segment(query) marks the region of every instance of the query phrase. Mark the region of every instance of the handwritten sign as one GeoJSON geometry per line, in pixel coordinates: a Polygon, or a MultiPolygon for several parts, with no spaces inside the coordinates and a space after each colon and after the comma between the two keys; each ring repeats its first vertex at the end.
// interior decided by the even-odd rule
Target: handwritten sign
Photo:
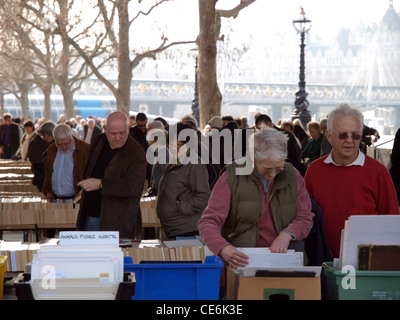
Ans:
{"type": "Polygon", "coordinates": [[[60,231],[59,236],[59,245],[112,245],[118,247],[119,245],[119,231],[60,231]]]}

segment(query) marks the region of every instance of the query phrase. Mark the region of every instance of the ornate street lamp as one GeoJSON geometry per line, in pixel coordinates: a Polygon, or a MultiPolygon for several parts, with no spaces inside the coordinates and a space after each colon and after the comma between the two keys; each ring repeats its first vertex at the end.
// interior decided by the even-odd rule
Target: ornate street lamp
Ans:
{"type": "Polygon", "coordinates": [[[192,114],[199,124],[200,124],[199,107],[198,87],[198,82],[197,78],[198,74],[198,58],[196,55],[195,74],[195,85],[194,98],[192,101],[192,107],[191,105],[192,110],[192,114]]]}
{"type": "Polygon", "coordinates": [[[307,123],[311,121],[311,114],[308,109],[309,103],[307,99],[308,94],[305,89],[306,84],[305,79],[305,51],[304,53],[305,45],[305,34],[310,30],[311,26],[311,21],[306,17],[303,6],[300,7],[301,11],[300,14],[293,19],[293,25],[297,32],[300,33],[301,38],[300,51],[300,63],[299,90],[296,94],[296,98],[294,103],[295,107],[292,113],[292,120],[299,119],[303,125],[306,129],[307,123]]]}

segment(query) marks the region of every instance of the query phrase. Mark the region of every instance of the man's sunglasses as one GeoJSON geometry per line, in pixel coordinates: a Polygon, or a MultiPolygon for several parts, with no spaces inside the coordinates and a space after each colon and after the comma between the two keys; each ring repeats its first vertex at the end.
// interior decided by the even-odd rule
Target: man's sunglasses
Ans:
{"type": "MultiPolygon", "coordinates": [[[[361,134],[355,133],[351,133],[350,137],[351,137],[352,140],[360,140],[361,138],[361,134]]],[[[348,133],[338,133],[338,138],[341,140],[345,140],[349,137],[348,133]]]]}

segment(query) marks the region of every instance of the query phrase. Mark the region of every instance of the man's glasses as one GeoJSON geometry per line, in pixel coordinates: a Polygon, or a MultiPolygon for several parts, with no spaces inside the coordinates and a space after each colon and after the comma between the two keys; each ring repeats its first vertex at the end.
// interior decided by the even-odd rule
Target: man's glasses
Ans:
{"type": "MultiPolygon", "coordinates": [[[[352,140],[360,140],[361,138],[361,134],[357,133],[351,133],[350,136],[352,140]]],[[[340,140],[344,140],[348,139],[349,136],[348,133],[338,133],[338,137],[340,140]]]]}
{"type": "Polygon", "coordinates": [[[65,142],[60,142],[62,141],[58,142],[56,141],[57,148],[58,147],[67,147],[71,144],[72,140],[71,138],[69,141],[65,142]]]}

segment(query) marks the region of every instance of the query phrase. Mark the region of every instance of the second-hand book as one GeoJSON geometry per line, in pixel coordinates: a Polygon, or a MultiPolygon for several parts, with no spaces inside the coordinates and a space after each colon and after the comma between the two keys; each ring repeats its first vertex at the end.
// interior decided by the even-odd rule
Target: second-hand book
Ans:
{"type": "Polygon", "coordinates": [[[358,270],[393,271],[400,270],[400,245],[385,245],[363,244],[358,245],[358,270]]]}

